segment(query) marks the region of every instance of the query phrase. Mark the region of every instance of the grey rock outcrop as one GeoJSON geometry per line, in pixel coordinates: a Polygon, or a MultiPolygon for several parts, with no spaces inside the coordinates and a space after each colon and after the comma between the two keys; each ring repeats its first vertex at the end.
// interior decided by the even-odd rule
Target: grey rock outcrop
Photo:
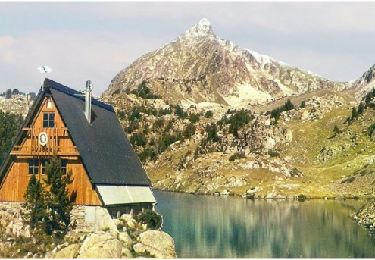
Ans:
{"type": "Polygon", "coordinates": [[[79,255],[80,245],[78,244],[72,244],[65,247],[55,253],[53,257],[56,258],[75,258],[79,255]]]}
{"type": "Polygon", "coordinates": [[[176,258],[175,247],[174,242],[171,236],[166,233],[156,230],[149,230],[140,234],[139,239],[139,243],[135,244],[133,248],[135,252],[142,254],[143,253],[147,253],[157,258],[176,258]]]}
{"type": "Polygon", "coordinates": [[[121,258],[122,254],[122,243],[111,235],[103,232],[104,233],[95,233],[89,236],[83,243],[79,251],[79,258],[121,258]]]}
{"type": "Polygon", "coordinates": [[[359,210],[353,217],[360,225],[362,225],[368,229],[373,233],[375,232],[375,201],[370,201],[359,210]]]}

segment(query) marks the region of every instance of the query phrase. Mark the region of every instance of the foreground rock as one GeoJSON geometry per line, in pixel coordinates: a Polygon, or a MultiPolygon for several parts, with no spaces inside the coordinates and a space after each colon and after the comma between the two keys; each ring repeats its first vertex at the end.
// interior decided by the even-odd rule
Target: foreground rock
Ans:
{"type": "MultiPolygon", "coordinates": [[[[30,237],[30,228],[23,221],[20,213],[22,209],[21,205],[17,203],[0,203],[0,257],[5,258],[86,258],[135,258],[140,257],[163,258],[175,258],[176,254],[173,238],[166,233],[160,230],[151,230],[146,224],[138,222],[134,216],[130,215],[123,215],[118,219],[112,219],[108,216],[102,216],[94,225],[84,221],[84,206],[76,206],[72,212],[73,228],[67,233],[64,239],[56,245],[51,239],[51,242],[41,241],[39,237],[30,237]]],[[[106,209],[101,208],[96,210],[102,215],[108,214],[106,209]]]]}
{"type": "Polygon", "coordinates": [[[79,258],[121,258],[122,248],[122,243],[117,238],[112,235],[108,233],[95,233],[90,235],[83,243],[80,249],[79,254],[79,258]]]}
{"type": "Polygon", "coordinates": [[[176,256],[174,242],[172,237],[166,233],[161,231],[155,230],[149,230],[140,234],[139,239],[139,243],[135,244],[133,248],[135,252],[141,254],[146,252],[153,256],[157,258],[175,258],[176,256]]]}
{"type": "Polygon", "coordinates": [[[372,234],[375,230],[375,201],[370,201],[372,202],[369,202],[365,205],[358,211],[354,217],[355,220],[360,224],[364,226],[369,229],[372,234]]]}

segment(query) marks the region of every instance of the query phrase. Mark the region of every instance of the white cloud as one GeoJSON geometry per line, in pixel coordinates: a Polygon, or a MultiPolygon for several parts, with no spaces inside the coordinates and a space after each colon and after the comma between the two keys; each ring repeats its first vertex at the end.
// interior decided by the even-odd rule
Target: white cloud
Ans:
{"type": "Polygon", "coordinates": [[[13,87],[17,87],[17,84],[21,84],[20,88],[36,91],[39,86],[42,79],[42,75],[38,75],[37,67],[43,64],[49,65],[53,69],[53,73],[46,75],[53,79],[59,80],[63,83],[70,84],[77,88],[83,85],[86,79],[91,79],[96,87],[95,94],[100,94],[108,85],[111,79],[123,68],[128,65],[146,50],[151,50],[162,44],[157,39],[145,41],[141,39],[135,40],[139,43],[135,45],[124,36],[113,37],[102,34],[92,34],[58,31],[60,32],[33,32],[18,37],[4,36],[0,36],[0,44],[1,48],[0,57],[0,68],[6,68],[12,75],[18,75],[8,79],[8,83],[13,87]]]}

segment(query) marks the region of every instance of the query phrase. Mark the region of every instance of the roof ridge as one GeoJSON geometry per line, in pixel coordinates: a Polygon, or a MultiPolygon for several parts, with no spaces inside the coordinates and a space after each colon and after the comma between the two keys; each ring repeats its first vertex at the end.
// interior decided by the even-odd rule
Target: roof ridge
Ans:
{"type": "MultiPolygon", "coordinates": [[[[51,88],[68,95],[74,97],[83,101],[85,101],[84,93],[68,87],[51,79],[45,78],[43,85],[44,88],[51,88]]],[[[114,112],[113,106],[109,104],[94,98],[92,98],[92,104],[100,107],[109,111],[114,112]]]]}

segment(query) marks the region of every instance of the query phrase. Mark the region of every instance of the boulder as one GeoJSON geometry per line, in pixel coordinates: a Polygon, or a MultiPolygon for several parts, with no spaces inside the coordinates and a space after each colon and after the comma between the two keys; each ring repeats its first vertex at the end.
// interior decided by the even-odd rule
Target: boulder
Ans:
{"type": "Polygon", "coordinates": [[[126,232],[120,232],[119,235],[119,240],[122,242],[123,246],[123,247],[127,248],[131,248],[133,242],[128,233],[126,232]]]}
{"type": "Polygon", "coordinates": [[[176,258],[175,247],[174,242],[172,237],[166,233],[162,231],[154,230],[149,230],[140,234],[139,238],[139,242],[133,246],[134,251],[139,254],[148,254],[157,258],[176,258]]]}
{"type": "Polygon", "coordinates": [[[133,255],[130,249],[126,248],[122,248],[122,258],[133,258],[133,255]]]}
{"type": "Polygon", "coordinates": [[[115,223],[109,214],[107,209],[106,208],[98,207],[96,209],[96,217],[98,220],[96,223],[96,230],[108,230],[112,232],[116,232],[117,231],[117,227],[115,223]]]}
{"type": "Polygon", "coordinates": [[[224,190],[219,194],[225,196],[227,195],[230,195],[230,192],[228,190],[224,190]]]}
{"type": "Polygon", "coordinates": [[[308,110],[304,110],[301,115],[301,120],[307,120],[309,118],[310,114],[308,110]]]}
{"type": "Polygon", "coordinates": [[[267,150],[273,149],[275,147],[276,143],[276,141],[272,138],[270,137],[269,136],[264,144],[264,148],[267,150]]]}
{"type": "Polygon", "coordinates": [[[135,219],[134,219],[132,215],[128,214],[125,214],[121,216],[120,219],[125,225],[131,228],[134,228],[135,227],[137,223],[135,219]]]}
{"type": "Polygon", "coordinates": [[[55,253],[51,258],[75,258],[78,256],[80,248],[80,245],[78,244],[72,244],[68,246],[63,248],[55,253]]]}
{"type": "Polygon", "coordinates": [[[118,240],[108,233],[94,233],[87,238],[86,238],[81,247],[79,251],[79,258],[121,258],[122,254],[122,244],[120,240],[118,240]]]}

